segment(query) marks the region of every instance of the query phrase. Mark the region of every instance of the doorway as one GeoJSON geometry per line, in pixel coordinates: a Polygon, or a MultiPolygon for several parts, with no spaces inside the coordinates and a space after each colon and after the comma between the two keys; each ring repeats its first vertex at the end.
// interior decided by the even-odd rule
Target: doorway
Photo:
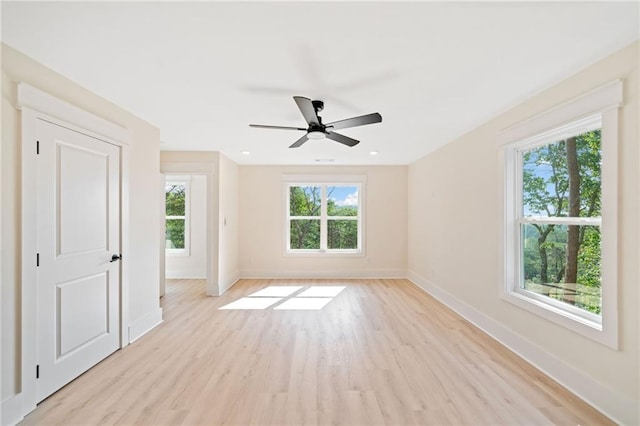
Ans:
{"type": "Polygon", "coordinates": [[[37,377],[36,400],[42,400],[118,349],[119,343],[121,229],[120,210],[120,148],[109,143],[40,119],[38,125],[37,193],[36,200],[38,230],[37,241],[37,377]]]}
{"type": "Polygon", "coordinates": [[[161,202],[164,207],[161,230],[162,241],[166,241],[161,253],[160,292],[162,296],[166,290],[165,279],[202,277],[202,266],[204,263],[204,278],[206,282],[206,294],[210,296],[219,296],[217,277],[217,227],[212,225],[217,223],[217,213],[214,207],[215,193],[215,165],[210,162],[178,162],[162,161],[161,166],[161,202]],[[170,206],[167,210],[167,190],[178,192],[184,189],[176,186],[185,181],[189,183],[186,192],[184,211],[181,202],[176,206],[170,206]],[[183,211],[188,217],[183,225],[182,221],[183,211]],[[188,229],[183,240],[182,236],[182,228],[188,229]],[[173,220],[166,228],[167,220],[173,220]]]}
{"type": "Polygon", "coordinates": [[[129,208],[127,196],[129,183],[130,135],[128,130],[23,83],[18,84],[18,106],[21,111],[22,132],[21,165],[21,254],[23,261],[21,267],[21,336],[21,414],[25,415],[36,407],[37,403],[118,349],[128,344],[129,312],[129,267],[121,259],[128,259],[129,236],[128,227],[129,208]]]}
{"type": "Polygon", "coordinates": [[[163,219],[165,227],[164,236],[164,271],[165,280],[207,280],[207,180],[206,175],[189,175],[165,174],[163,183],[164,193],[165,215],[163,219]]]}

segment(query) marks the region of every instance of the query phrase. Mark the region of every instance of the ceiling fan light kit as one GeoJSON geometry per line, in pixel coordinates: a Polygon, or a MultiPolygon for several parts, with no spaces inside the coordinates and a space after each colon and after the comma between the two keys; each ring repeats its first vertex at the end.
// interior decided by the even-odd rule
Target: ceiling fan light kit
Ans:
{"type": "Polygon", "coordinates": [[[334,130],[360,126],[370,124],[378,123],[382,121],[382,116],[378,113],[374,113],[323,124],[321,117],[317,114],[324,109],[324,102],[317,100],[312,100],[304,97],[294,96],[294,100],[301,112],[308,126],[307,128],[283,126],[278,126],[251,124],[248,126],[259,128],[281,129],[290,130],[306,131],[306,134],[292,144],[289,148],[298,148],[310,139],[322,139],[327,138],[350,147],[357,145],[359,141],[339,133],[334,132],[334,130]]]}
{"type": "Polygon", "coordinates": [[[326,136],[324,132],[320,131],[310,131],[309,133],[308,131],[307,137],[310,139],[325,139],[326,136]]]}

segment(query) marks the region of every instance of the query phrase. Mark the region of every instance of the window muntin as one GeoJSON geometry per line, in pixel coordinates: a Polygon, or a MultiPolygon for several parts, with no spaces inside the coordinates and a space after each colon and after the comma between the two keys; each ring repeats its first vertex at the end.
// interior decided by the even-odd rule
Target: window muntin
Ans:
{"type": "Polygon", "coordinates": [[[288,201],[287,212],[287,252],[292,253],[304,252],[309,253],[362,253],[362,217],[360,196],[363,186],[359,183],[336,183],[304,184],[288,183],[287,188],[288,201]]]}
{"type": "Polygon", "coordinates": [[[165,246],[167,253],[187,253],[189,236],[188,212],[189,200],[188,192],[189,187],[188,182],[170,182],[168,181],[165,186],[165,246]]]}
{"type": "Polygon", "coordinates": [[[600,323],[601,303],[601,205],[602,161],[600,120],[592,120],[587,128],[558,140],[516,150],[519,178],[517,234],[518,240],[516,246],[520,267],[516,278],[519,291],[536,294],[537,299],[600,323]]]}

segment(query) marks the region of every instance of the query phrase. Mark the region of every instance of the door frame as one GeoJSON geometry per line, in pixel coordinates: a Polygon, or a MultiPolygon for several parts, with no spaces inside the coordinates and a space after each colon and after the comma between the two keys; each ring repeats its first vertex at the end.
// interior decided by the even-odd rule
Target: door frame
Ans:
{"type": "MultiPolygon", "coordinates": [[[[218,198],[217,187],[215,184],[216,174],[216,167],[214,163],[208,162],[161,162],[160,171],[164,177],[172,175],[204,175],[206,178],[207,209],[206,216],[207,221],[206,228],[206,256],[207,260],[206,273],[206,294],[209,296],[219,296],[220,292],[218,280],[218,264],[217,260],[218,238],[218,228],[213,225],[218,223],[218,212],[216,208],[218,198]]],[[[163,248],[160,264],[165,265],[166,252],[163,248]]]]}
{"type": "Polygon", "coordinates": [[[22,416],[36,408],[36,376],[35,372],[37,340],[37,279],[36,254],[37,250],[36,215],[37,197],[36,176],[37,168],[35,151],[37,136],[36,132],[38,119],[90,136],[119,147],[120,151],[120,236],[121,252],[124,260],[120,266],[120,310],[119,317],[120,349],[128,344],[129,308],[129,181],[130,159],[130,134],[127,129],[104,119],[24,83],[17,84],[18,102],[17,108],[21,111],[21,232],[22,247],[21,252],[21,339],[21,378],[22,416]]]}

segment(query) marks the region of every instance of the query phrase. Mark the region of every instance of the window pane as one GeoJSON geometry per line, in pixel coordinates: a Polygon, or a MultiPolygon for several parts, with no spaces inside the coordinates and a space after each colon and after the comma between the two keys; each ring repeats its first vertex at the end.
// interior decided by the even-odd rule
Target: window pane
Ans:
{"type": "Polygon", "coordinates": [[[321,207],[321,188],[318,186],[292,186],[290,189],[290,216],[319,216],[321,207]]]}
{"type": "Polygon", "coordinates": [[[185,216],[185,185],[167,185],[165,190],[166,194],[166,216],[185,216]]]}
{"type": "Polygon", "coordinates": [[[327,212],[329,216],[357,216],[359,203],[358,192],[358,186],[327,186],[327,212]]]}
{"type": "Polygon", "coordinates": [[[575,217],[601,217],[601,131],[598,129],[530,150],[523,152],[523,208],[522,212],[524,216],[575,217]]]}
{"type": "Polygon", "coordinates": [[[358,224],[357,220],[328,220],[327,236],[328,238],[328,249],[358,249],[358,224]]]}
{"type": "Polygon", "coordinates": [[[600,230],[598,226],[523,224],[521,228],[522,236],[522,264],[524,276],[520,288],[555,299],[593,313],[600,314],[601,308],[601,261],[600,230]]]}
{"type": "Polygon", "coordinates": [[[185,247],[184,241],[185,233],[185,219],[166,219],[166,249],[184,249],[185,247]]]}
{"type": "Polygon", "coordinates": [[[292,219],[290,225],[290,249],[320,249],[320,220],[292,219]]]}

